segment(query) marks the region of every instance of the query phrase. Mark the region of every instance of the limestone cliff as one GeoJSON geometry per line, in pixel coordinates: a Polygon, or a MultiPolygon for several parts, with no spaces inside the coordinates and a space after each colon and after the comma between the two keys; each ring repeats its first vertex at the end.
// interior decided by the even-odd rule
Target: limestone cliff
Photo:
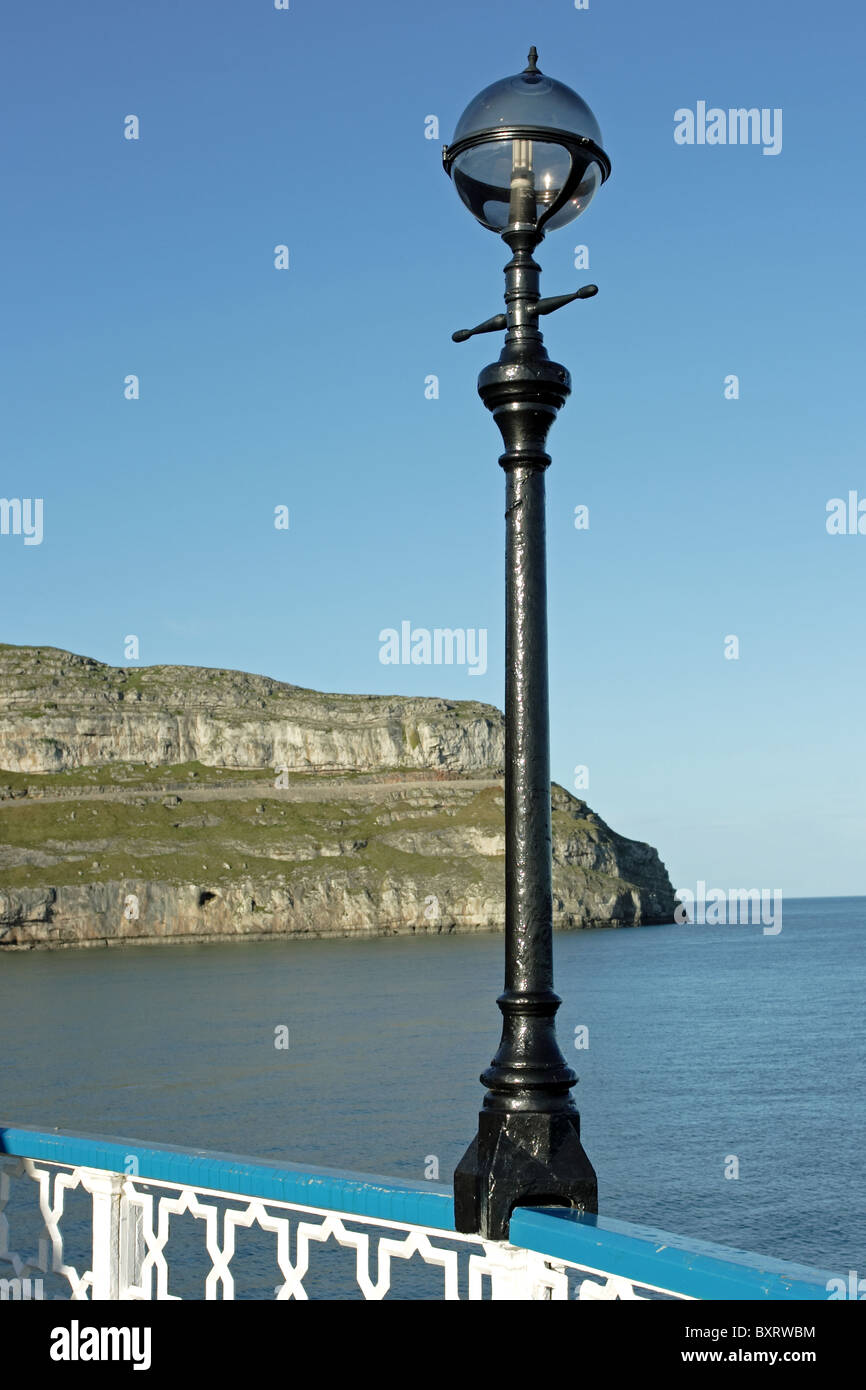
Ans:
{"type": "MultiPolygon", "coordinates": [[[[121,672],[54,649],[0,648],[0,767],[0,873],[0,945],[10,949],[165,940],[501,929],[503,924],[504,804],[501,776],[502,716],[492,707],[435,700],[322,695],[239,673],[168,667],[121,672]]],[[[654,848],[616,835],[583,801],[553,787],[554,925],[562,928],[671,921],[675,903],[670,880],[654,848]]]]}
{"type": "Polygon", "coordinates": [[[241,769],[281,768],[307,772],[427,768],[462,773],[500,768],[504,761],[503,715],[490,705],[436,699],[324,694],[242,672],[175,666],[116,668],[58,649],[0,645],[0,769],[38,774],[128,761],[156,766],[197,761],[208,766],[241,769]]]}

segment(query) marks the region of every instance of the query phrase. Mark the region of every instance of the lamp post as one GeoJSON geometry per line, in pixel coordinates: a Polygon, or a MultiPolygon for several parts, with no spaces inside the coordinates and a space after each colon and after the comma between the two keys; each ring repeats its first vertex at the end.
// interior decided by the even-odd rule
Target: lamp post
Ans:
{"type": "Polygon", "coordinates": [[[597,1212],[597,1179],[580,1141],[580,1118],[569,1090],[578,1080],[559,1049],[554,1018],[561,1001],[553,990],[551,820],[548,695],[544,473],[551,461],[544,448],[548,431],[571,390],[568,370],[548,358],[538,326],[539,317],[597,292],[594,285],[552,299],[539,299],[539,273],[533,252],[549,229],[564,225],[580,214],[611,171],[598,126],[588,106],[574,91],[540,72],[534,47],[525,70],[485,88],[465,109],[442,161],[464,203],[482,225],[500,234],[513,254],[505,269],[505,312],[452,336],[462,342],[474,334],[508,329],[499,361],[481,371],[477,390],[501,430],[505,451],[498,460],[506,474],[506,692],[505,703],[506,911],[505,990],[497,1001],[504,1020],[499,1050],[480,1080],[487,1087],[477,1135],[455,1171],[455,1228],[507,1240],[510,1212],[518,1205],[566,1205],[588,1212],[597,1212]]]}

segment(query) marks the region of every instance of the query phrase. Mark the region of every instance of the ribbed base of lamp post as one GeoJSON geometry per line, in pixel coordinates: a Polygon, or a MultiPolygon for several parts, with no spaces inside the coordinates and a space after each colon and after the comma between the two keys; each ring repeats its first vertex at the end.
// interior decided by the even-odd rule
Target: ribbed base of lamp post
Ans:
{"type": "Polygon", "coordinates": [[[508,1113],[481,1111],[478,1134],[456,1168],[454,1182],[455,1228],[462,1233],[476,1233],[493,1240],[507,1240],[510,1216],[515,1206],[567,1206],[594,1215],[598,1209],[597,1177],[580,1141],[580,1118],[576,1110],[547,1113],[508,1113]]]}

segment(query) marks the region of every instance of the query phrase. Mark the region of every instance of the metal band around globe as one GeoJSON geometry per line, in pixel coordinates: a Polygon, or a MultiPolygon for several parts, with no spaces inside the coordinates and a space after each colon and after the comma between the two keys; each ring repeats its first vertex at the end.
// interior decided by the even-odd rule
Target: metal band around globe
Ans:
{"type": "Polygon", "coordinates": [[[604,150],[588,136],[576,136],[566,131],[551,127],[521,125],[517,126],[501,126],[475,132],[456,141],[450,146],[443,146],[443,165],[450,178],[453,162],[459,155],[476,146],[489,143],[516,139],[558,144],[573,153],[589,154],[592,160],[597,163],[602,175],[602,182],[606,181],[611,172],[611,162],[604,150]]]}

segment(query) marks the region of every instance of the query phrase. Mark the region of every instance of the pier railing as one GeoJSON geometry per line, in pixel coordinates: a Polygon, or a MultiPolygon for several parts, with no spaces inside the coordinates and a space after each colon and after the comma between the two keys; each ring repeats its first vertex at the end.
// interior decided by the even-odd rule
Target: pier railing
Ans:
{"type": "Polygon", "coordinates": [[[512,1215],[507,1243],[455,1232],[451,1192],[440,1186],[166,1146],[0,1125],[0,1297],[99,1300],[382,1298],[467,1300],[828,1299],[829,1273],[606,1218],[578,1216],[564,1208],[518,1208],[512,1215]]]}

